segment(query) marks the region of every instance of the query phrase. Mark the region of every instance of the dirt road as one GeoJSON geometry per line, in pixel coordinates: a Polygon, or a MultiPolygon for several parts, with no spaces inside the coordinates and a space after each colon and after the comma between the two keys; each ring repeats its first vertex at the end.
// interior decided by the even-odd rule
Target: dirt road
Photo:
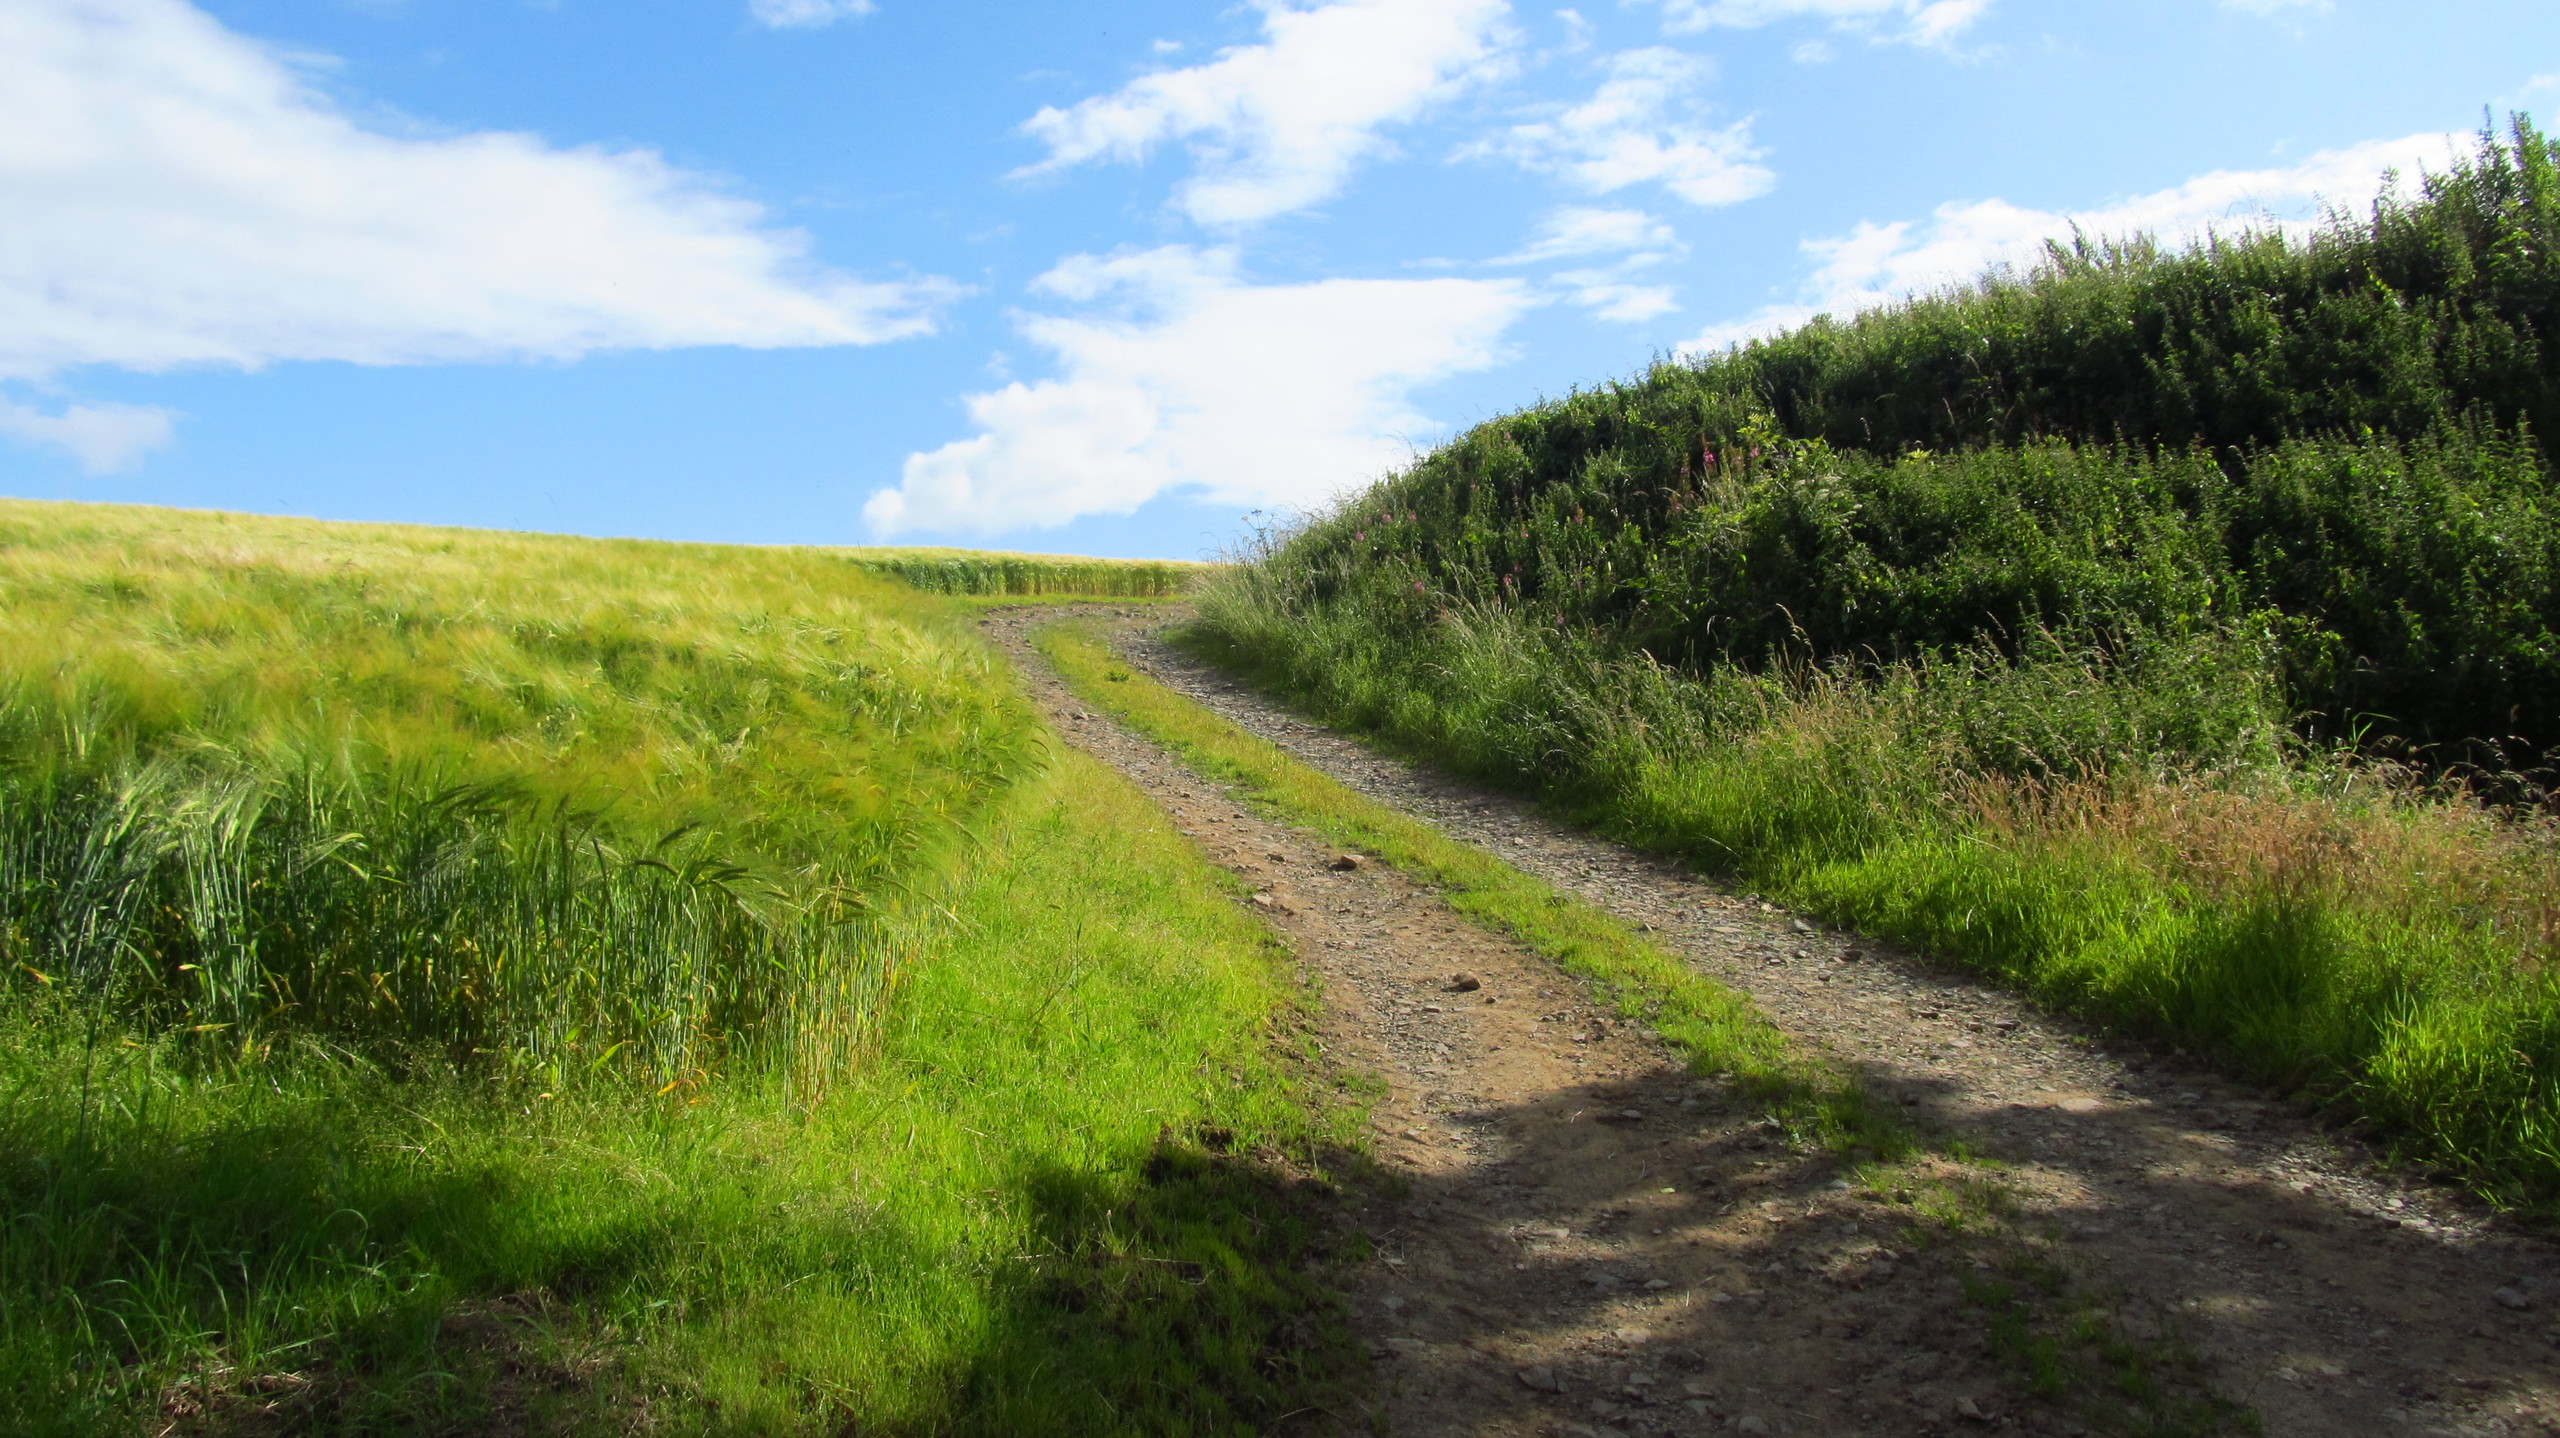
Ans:
{"type": "Polygon", "coordinates": [[[1838,1176],[1832,1155],[1796,1150],[1649,1033],[1618,1027],[1547,960],[1463,920],[1427,892],[1375,863],[1340,872],[1316,838],[1251,814],[1148,741],[1084,709],[1020,642],[1038,612],[1011,612],[987,623],[1018,657],[1060,734],[1131,775],[1213,859],[1259,884],[1256,902],[1325,986],[1324,1041],[1334,1061],[1380,1080],[1379,1152],[1412,1179],[1403,1200],[1373,1199],[1356,1215],[1383,1255],[1355,1285],[1355,1317],[1379,1364],[1379,1415],[1394,1434],[1891,1434],[2088,1431],[2107,1405],[2037,1398],[2021,1361],[1992,1352],[2001,1283],[2064,1281],[2162,1412],[2194,1432],[2241,1424],[2228,1398],[2280,1435],[2560,1433],[2560,1252],[2435,1188],[2389,1172],[2284,1106],[2025,1005],[2015,995],[1819,926],[1550,821],[1526,805],[1384,759],[1187,660],[1132,621],[1118,636],[1129,662],[1353,788],[1422,817],[1634,923],[1904,1104],[1921,1124],[2001,1161],[1939,1175],[1982,1199],[1991,1221],[1960,1233],[1838,1176]]]}

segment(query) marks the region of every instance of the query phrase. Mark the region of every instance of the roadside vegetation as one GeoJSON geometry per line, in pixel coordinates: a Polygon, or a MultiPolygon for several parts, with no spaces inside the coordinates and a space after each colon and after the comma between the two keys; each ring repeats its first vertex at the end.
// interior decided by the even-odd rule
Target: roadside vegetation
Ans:
{"type": "Polygon", "coordinates": [[[1354,1124],[1286,1067],[1299,1003],[1281,954],[1133,789],[1054,746],[960,611],[818,552],[599,542],[85,506],[0,504],[0,946],[10,1000],[0,1037],[0,1429],[30,1433],[590,1429],[747,1432],[1249,1432],[1325,1396],[1349,1369],[1330,1297],[1324,1165],[1354,1124]]]}
{"type": "Polygon", "coordinates": [[[2560,868],[2545,790],[2560,720],[2560,520],[2547,437],[2560,414],[2560,151],[2521,118],[2454,168],[2410,181],[2305,239],[2238,234],[2175,253],[2137,239],[2055,247],[2038,266],[1572,395],[1477,427],[1332,511],[1271,535],[1203,589],[1192,644],[1319,710],[1463,772],[1533,790],[1622,836],[1677,853],[1776,898],[2017,983],[2055,1004],[2197,1049],[2354,1119],[2505,1202],[2560,1203],[2560,868]]]}

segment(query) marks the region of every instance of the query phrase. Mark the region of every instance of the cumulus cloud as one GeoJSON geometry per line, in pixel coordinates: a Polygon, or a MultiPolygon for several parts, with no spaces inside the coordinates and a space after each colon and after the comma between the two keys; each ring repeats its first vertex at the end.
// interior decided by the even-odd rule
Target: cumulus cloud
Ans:
{"type": "MultiPolygon", "coordinates": [[[[1808,18],[1826,20],[1838,29],[1865,34],[1876,40],[1945,47],[1989,10],[1990,0],[1662,0],[1665,29],[1673,33],[1695,33],[1714,28],[1755,28],[1787,20],[1808,18]]],[[[2266,0],[2225,0],[2229,3],[2270,3],[2266,0]]],[[[2298,3],[2302,0],[2272,0],[2276,3],[2298,3]]]]}
{"type": "Polygon", "coordinates": [[[2214,171],[2168,189],[2088,209],[2067,212],[2031,209],[1997,199],[1943,204],[1925,221],[1863,222],[1846,234],[1808,242],[1802,247],[1814,264],[1802,297],[1708,329],[1687,348],[1708,351],[1780,331],[1825,313],[1843,317],[1955,282],[1971,280],[1994,266],[2034,261],[2047,241],[2068,241],[2075,233],[2097,239],[2148,234],[2172,245],[2213,232],[2268,231],[2307,234],[2331,207],[2360,208],[2376,194],[2386,172],[2412,173],[2431,167],[2447,167],[2472,144],[2468,135],[2430,132],[2322,152],[2298,165],[2273,169],[2214,171]]]}
{"type": "Polygon", "coordinates": [[[1382,129],[1412,119],[1472,84],[1502,72],[1510,43],[1506,0],[1340,0],[1312,7],[1262,0],[1264,42],[1227,48],[1206,64],[1148,74],[1115,91],[1066,108],[1044,107],[1022,129],[1049,149],[1049,158],[1015,173],[1028,176],[1098,160],[1137,161],[1167,142],[1187,144],[1197,168],[1176,192],[1176,206],[1200,223],[1225,227],[1255,222],[1319,203],[1337,193],[1357,164],[1390,148],[1382,129]]]}
{"type": "MultiPolygon", "coordinates": [[[[358,124],[274,55],[181,0],[23,0],[0,6],[0,304],[0,378],[38,377],[89,363],[145,369],[320,359],[385,364],[533,357],[567,359],[598,351],[706,345],[765,347],[869,344],[926,331],[945,282],[865,283],[812,264],[800,234],[770,227],[762,210],[644,152],[556,148],[525,134],[400,135],[358,124]]],[[[109,433],[105,420],[82,420],[79,434],[109,433]]],[[[125,452],[97,438],[91,452],[112,458],[125,452]]]]}
{"type": "Polygon", "coordinates": [[[52,414],[0,397],[0,434],[24,443],[67,450],[90,475],[127,472],[138,467],[147,454],[166,445],[172,439],[175,416],[164,408],[113,403],[69,404],[60,414],[52,414]]]}
{"type": "Polygon", "coordinates": [[[1521,281],[1440,278],[1255,285],[1239,276],[1233,251],[1172,246],[1137,252],[1069,258],[1035,283],[1036,290],[1079,311],[1021,318],[1024,334],[1057,357],[1057,377],[968,396],[975,435],[906,459],[900,485],[873,493],[864,512],[882,537],[921,530],[982,535],[1058,524],[1083,515],[1128,513],[1158,494],[1180,491],[1222,504],[1309,505],[1376,476],[1407,458],[1410,444],[1440,428],[1411,401],[1417,387],[1503,360],[1502,334],[1536,297],[1521,281]]]}
{"type": "Polygon", "coordinates": [[[872,13],[876,7],[872,0],[749,0],[750,14],[759,22],[772,28],[820,28],[840,20],[872,13]]]}
{"type": "Polygon", "coordinates": [[[1586,191],[1600,195],[1643,184],[1657,184],[1696,206],[1727,205],[1756,197],[1773,187],[1775,175],[1760,164],[1747,120],[1719,129],[1698,126],[1686,118],[1698,108],[1694,95],[1709,75],[1705,62],[1668,48],[1648,47],[1610,56],[1602,82],[1590,99],[1515,126],[1487,140],[1461,148],[1460,157],[1500,156],[1536,172],[1553,174],[1586,191]]]}

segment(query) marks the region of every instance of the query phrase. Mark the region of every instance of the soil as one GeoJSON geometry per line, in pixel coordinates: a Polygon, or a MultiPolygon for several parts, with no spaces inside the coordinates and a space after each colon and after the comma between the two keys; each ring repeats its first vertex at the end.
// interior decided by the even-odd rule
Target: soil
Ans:
{"type": "MultiPolygon", "coordinates": [[[[1938,1175],[1992,1193],[1999,1223],[1961,1234],[1840,1175],[1835,1154],[1794,1149],[1747,1103],[1645,1030],[1622,1026],[1549,961],[1458,916],[1427,889],[1374,862],[1342,871],[1317,837],[1254,814],[1144,738],[1084,708],[1021,641],[1042,611],[1004,611],[983,622],[1016,656],[1060,735],[1130,775],[1212,859],[1256,884],[1253,901],[1323,987],[1320,1037],[1332,1061],[1381,1085],[1373,1119],[1379,1156],[1409,1183],[1351,1201],[1380,1257],[1355,1276],[1349,1301],[1378,1368],[1374,1412],[1356,1424],[1399,1434],[1889,1434],[2106,1431],[2105,1403],[2035,1394],[2025,1366],[1994,1351],[1982,1281],[2017,1267],[2020,1237],[2167,1389],[2227,1396],[2276,1435],[2560,1434],[2560,1248],[2366,1152],[2296,1109],[2188,1063],[2037,1010],[2012,992],[1805,919],[1565,825],[1520,800],[1412,766],[1325,729],[1161,643],[1162,611],[1127,615],[1115,638],[1127,662],[1358,791],[1418,816],[1635,925],[1908,1108],[1920,1126],[1994,1160],[1938,1175]]],[[[2236,1421],[2195,1407],[2186,1426],[2204,1432],[2236,1421]]]]}

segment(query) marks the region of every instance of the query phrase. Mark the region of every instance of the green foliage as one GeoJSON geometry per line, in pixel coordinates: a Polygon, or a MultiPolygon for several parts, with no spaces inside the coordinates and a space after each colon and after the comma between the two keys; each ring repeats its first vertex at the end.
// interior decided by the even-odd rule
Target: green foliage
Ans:
{"type": "Polygon", "coordinates": [[[2015,657],[2042,641],[2104,657],[2192,645],[2275,645],[2286,704],[2314,736],[2392,738],[2447,763],[2529,762],[2560,741],[2560,510],[2552,501],[2543,431],[2560,391],[2541,337],[2560,310],[2551,232],[2560,215],[2551,144],[2519,118],[2508,144],[2484,136],[2477,158],[2296,245],[2274,236],[2215,242],[2175,256],[2141,245],[2058,251],[2040,268],[1649,373],[1482,424],[1259,558],[1266,573],[1319,605],[1358,589],[1365,605],[1404,592],[1414,623],[1454,600],[1502,605],[1684,668],[1882,661],[1969,650],[2015,657]]]}
{"type": "Polygon", "coordinates": [[[2550,823],[2416,785],[2337,746],[2409,746],[2436,771],[2527,763],[2560,743],[2560,522],[2544,439],[2559,392],[2541,337],[2560,310],[2554,146],[2522,121],[2463,165],[2301,244],[2263,236],[2167,254],[2147,245],[2082,245],[2033,270],[1647,374],[1485,423],[1331,512],[1274,535],[1203,589],[1195,643],[1335,717],[1469,773],[1535,790],[1630,839],[1683,854],[1767,893],[1975,967],[2084,1014],[2223,1055],[2236,1068],[2341,1107],[2503,1199],[2560,1203],[2560,844],[2550,823]]]}

